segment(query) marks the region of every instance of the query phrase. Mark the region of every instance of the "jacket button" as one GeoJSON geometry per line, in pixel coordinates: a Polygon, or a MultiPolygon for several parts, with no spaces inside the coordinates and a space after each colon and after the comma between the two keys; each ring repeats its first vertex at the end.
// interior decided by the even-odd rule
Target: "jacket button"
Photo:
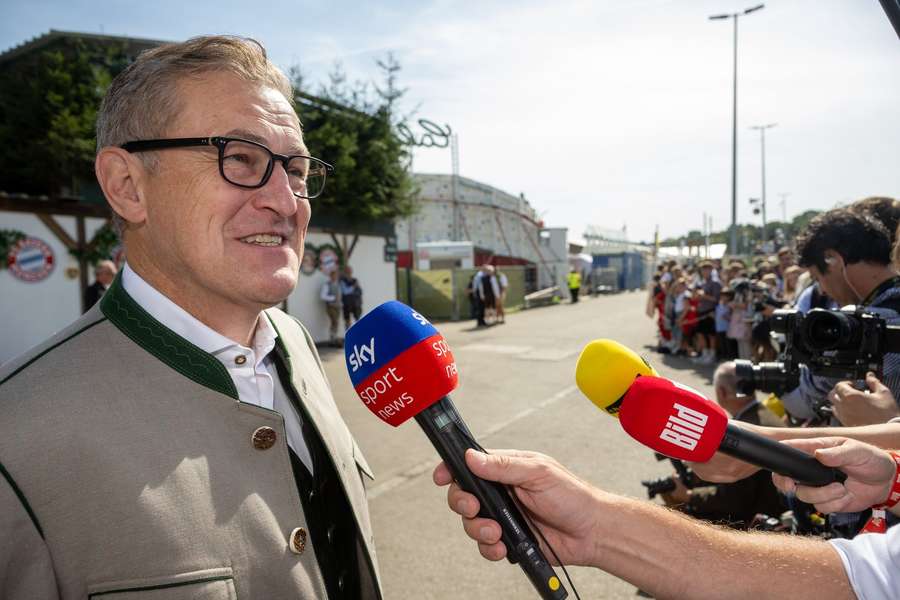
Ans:
{"type": "Polygon", "coordinates": [[[305,529],[301,527],[293,529],[289,539],[289,547],[292,552],[299,555],[303,553],[306,547],[307,533],[305,529]]]}
{"type": "Polygon", "coordinates": [[[277,435],[273,428],[267,426],[263,426],[255,430],[252,435],[252,443],[255,448],[261,450],[266,450],[272,447],[276,443],[277,435]]]}

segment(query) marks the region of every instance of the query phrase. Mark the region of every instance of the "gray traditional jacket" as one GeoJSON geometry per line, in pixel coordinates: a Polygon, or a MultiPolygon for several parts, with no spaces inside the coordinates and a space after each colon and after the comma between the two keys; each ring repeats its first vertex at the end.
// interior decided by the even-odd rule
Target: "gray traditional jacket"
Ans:
{"type": "MultiPolygon", "coordinates": [[[[251,599],[326,598],[326,593],[311,540],[304,547],[297,531],[308,528],[292,470],[282,417],[278,413],[239,401],[235,387],[223,364],[161,325],[134,302],[116,280],[101,302],[64,331],[0,369],[0,597],[8,600],[79,599],[251,599]]],[[[364,599],[381,598],[372,532],[362,475],[372,474],[338,411],[309,334],[295,319],[273,308],[266,312],[279,333],[277,349],[290,370],[290,385],[323,440],[352,507],[359,535],[357,552],[364,599]]]]}

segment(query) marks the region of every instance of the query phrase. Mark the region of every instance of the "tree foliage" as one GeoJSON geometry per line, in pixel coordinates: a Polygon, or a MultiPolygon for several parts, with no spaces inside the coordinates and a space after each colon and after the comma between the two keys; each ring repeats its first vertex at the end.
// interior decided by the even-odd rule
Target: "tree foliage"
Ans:
{"type": "Polygon", "coordinates": [[[78,38],[62,40],[42,52],[3,64],[0,70],[0,166],[0,189],[11,192],[55,195],[65,193],[77,196],[83,184],[94,181],[93,162],[96,141],[95,126],[99,104],[114,74],[124,68],[126,59],[122,48],[115,45],[89,43],[78,38]]]}
{"type": "Polygon", "coordinates": [[[319,86],[315,101],[306,89],[306,83],[298,67],[291,70],[299,112],[307,145],[313,153],[336,167],[322,196],[314,201],[314,218],[317,211],[337,218],[352,229],[376,221],[389,221],[412,213],[414,205],[415,190],[408,171],[409,151],[396,134],[396,126],[403,121],[396,115],[396,103],[406,90],[397,88],[397,75],[401,67],[390,54],[386,59],[377,62],[385,82],[380,86],[358,81],[351,83],[340,65],[335,65],[326,84],[319,86]]]}

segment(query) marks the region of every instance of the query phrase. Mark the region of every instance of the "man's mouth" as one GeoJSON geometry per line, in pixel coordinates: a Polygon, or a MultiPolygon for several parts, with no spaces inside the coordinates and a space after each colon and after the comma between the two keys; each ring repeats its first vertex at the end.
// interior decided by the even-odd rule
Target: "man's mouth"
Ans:
{"type": "Polygon", "coordinates": [[[256,234],[240,238],[240,241],[245,243],[269,247],[279,246],[283,243],[284,237],[276,234],[256,234]]]}

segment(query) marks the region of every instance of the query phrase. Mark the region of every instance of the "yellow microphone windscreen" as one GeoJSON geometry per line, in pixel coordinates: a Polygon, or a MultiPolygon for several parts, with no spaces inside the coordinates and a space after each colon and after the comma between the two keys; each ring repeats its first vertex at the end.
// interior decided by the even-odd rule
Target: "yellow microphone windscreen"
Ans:
{"type": "Polygon", "coordinates": [[[591,341],[583,350],[576,365],[576,382],[581,392],[597,406],[617,418],[620,401],[634,381],[637,376],[642,375],[658,376],[657,372],[640,356],[620,343],[606,339],[591,341]]]}

